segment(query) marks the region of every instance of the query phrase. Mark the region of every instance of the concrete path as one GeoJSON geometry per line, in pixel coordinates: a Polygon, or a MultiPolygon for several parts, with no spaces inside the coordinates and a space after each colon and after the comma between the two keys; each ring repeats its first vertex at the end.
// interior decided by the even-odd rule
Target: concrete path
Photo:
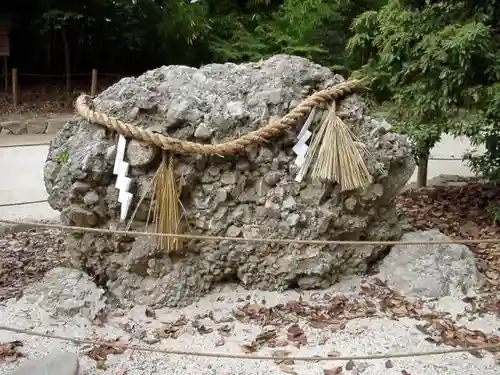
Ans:
{"type": "MultiPolygon", "coordinates": [[[[17,135],[0,137],[0,175],[2,179],[0,186],[0,205],[21,202],[41,200],[47,199],[47,195],[43,181],[43,169],[48,150],[48,145],[39,146],[9,147],[4,146],[24,145],[50,142],[52,135],[17,135]]],[[[59,213],[51,209],[47,202],[18,206],[0,207],[0,218],[8,220],[26,220],[31,221],[46,220],[53,221],[59,219],[59,213]]]]}
{"type": "MultiPolygon", "coordinates": [[[[40,143],[48,143],[53,135],[17,135],[0,137],[0,175],[3,179],[0,188],[0,205],[47,199],[47,195],[43,181],[43,168],[48,150],[48,145],[38,146],[12,147],[4,148],[4,146],[10,146],[22,144],[29,145],[40,143]]],[[[458,159],[449,161],[437,160],[431,160],[429,166],[429,179],[442,174],[451,175],[469,176],[473,175],[469,168],[460,160],[461,156],[470,146],[468,141],[463,138],[456,138],[445,136],[442,141],[432,152],[432,157],[445,158],[454,157],[458,159]]],[[[46,220],[51,221],[59,219],[59,213],[51,209],[47,202],[27,205],[6,207],[0,207],[0,218],[11,220],[26,220],[31,221],[46,220]]],[[[409,182],[416,182],[416,171],[409,182]]]]}

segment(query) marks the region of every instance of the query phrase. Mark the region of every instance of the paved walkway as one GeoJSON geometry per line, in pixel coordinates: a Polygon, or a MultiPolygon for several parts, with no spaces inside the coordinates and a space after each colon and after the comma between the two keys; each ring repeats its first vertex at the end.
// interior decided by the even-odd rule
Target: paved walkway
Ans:
{"type": "MultiPolygon", "coordinates": [[[[49,146],[33,146],[1,148],[5,146],[24,144],[48,143],[53,135],[18,135],[14,136],[0,136],[0,175],[3,179],[0,185],[0,205],[22,202],[47,199],[47,195],[43,181],[43,169],[49,146]]],[[[456,157],[458,159],[449,161],[437,160],[431,160],[429,166],[429,179],[442,174],[452,175],[469,176],[473,175],[469,168],[460,160],[462,153],[470,147],[466,139],[457,139],[450,137],[443,137],[443,141],[433,150],[432,156],[440,158],[456,157]]],[[[21,206],[0,207],[0,218],[11,220],[58,220],[59,213],[51,209],[47,203],[39,203],[21,206]]],[[[416,182],[416,172],[409,182],[416,182]]]]}
{"type": "MultiPolygon", "coordinates": [[[[42,200],[46,199],[47,195],[43,181],[43,169],[48,150],[48,145],[40,146],[11,147],[5,148],[1,147],[22,144],[48,143],[53,135],[17,135],[15,136],[4,136],[0,137],[0,176],[2,176],[2,182],[0,185],[0,205],[20,202],[42,200]]],[[[58,220],[60,214],[56,211],[54,211],[46,202],[28,205],[5,207],[0,207],[0,218],[8,220],[58,220]]]]}

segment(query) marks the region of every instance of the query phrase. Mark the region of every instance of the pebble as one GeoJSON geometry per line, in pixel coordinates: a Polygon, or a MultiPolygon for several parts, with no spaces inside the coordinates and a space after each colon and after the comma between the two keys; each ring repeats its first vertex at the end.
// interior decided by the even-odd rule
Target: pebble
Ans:
{"type": "Polygon", "coordinates": [[[40,358],[29,360],[20,365],[20,366],[10,373],[10,375],[77,375],[79,371],[79,363],[78,358],[75,354],[67,352],[62,352],[58,353],[53,353],[40,358]]]}

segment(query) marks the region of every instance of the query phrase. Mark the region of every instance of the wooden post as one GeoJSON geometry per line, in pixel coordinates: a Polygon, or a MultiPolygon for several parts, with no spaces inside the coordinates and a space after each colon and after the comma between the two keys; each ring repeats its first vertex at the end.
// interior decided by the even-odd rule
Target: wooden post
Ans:
{"type": "Polygon", "coordinates": [[[97,88],[98,74],[97,69],[92,69],[92,73],[91,90],[91,96],[95,96],[97,92],[97,88]]]}
{"type": "Polygon", "coordinates": [[[17,68],[13,68],[12,71],[12,93],[14,107],[18,105],[18,73],[17,68]]]}
{"type": "Polygon", "coordinates": [[[4,73],[4,89],[7,94],[8,91],[9,84],[8,69],[8,56],[4,56],[4,65],[3,69],[4,73]]]}

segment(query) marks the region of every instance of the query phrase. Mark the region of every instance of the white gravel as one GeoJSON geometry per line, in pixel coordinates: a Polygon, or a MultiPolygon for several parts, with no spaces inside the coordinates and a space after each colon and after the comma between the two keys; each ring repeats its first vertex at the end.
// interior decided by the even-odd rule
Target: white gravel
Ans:
{"type": "MultiPolygon", "coordinates": [[[[56,319],[49,313],[32,304],[27,307],[21,298],[18,302],[10,300],[0,307],[0,324],[80,338],[102,338],[107,339],[132,338],[134,343],[147,345],[133,336],[147,336],[156,327],[184,314],[188,319],[207,311],[213,311],[215,316],[227,316],[243,299],[258,302],[265,300],[269,306],[289,300],[297,300],[299,295],[293,291],[285,293],[234,291],[228,291],[229,287],[225,291],[207,296],[196,304],[180,310],[163,309],[155,311],[155,318],[146,317],[145,308],[140,306],[128,311],[115,311],[104,326],[97,326],[80,316],[69,319],[56,319]]],[[[108,356],[106,370],[96,370],[96,362],[82,353],[85,348],[72,343],[23,335],[0,331],[0,342],[20,340],[25,344],[21,349],[29,360],[54,351],[63,350],[80,354],[80,374],[127,375],[150,375],[155,373],[201,375],[211,374],[231,375],[286,374],[274,361],[208,358],[127,351],[123,354],[108,356]]],[[[437,350],[436,345],[425,340],[425,336],[414,327],[417,321],[410,319],[391,320],[386,318],[365,318],[348,322],[346,329],[333,332],[328,329],[313,329],[306,325],[301,325],[305,332],[309,343],[299,349],[295,347],[261,349],[256,354],[271,354],[276,350],[288,350],[293,355],[327,355],[334,350],[344,356],[437,350]]],[[[394,367],[386,369],[385,360],[370,360],[354,361],[355,370],[343,370],[342,374],[388,375],[395,374],[425,375],[488,375],[499,374],[492,354],[484,353],[484,358],[477,358],[467,353],[452,354],[391,360],[394,367]]],[[[262,329],[258,326],[231,321],[234,326],[232,335],[226,338],[224,346],[215,346],[219,336],[216,331],[201,336],[194,329],[188,330],[177,339],[164,339],[152,346],[158,348],[211,352],[242,353],[241,344],[255,336],[262,329]]],[[[322,361],[318,362],[297,362],[290,366],[298,375],[323,374],[324,370],[346,365],[345,361],[322,361]]],[[[485,315],[469,323],[466,318],[462,323],[473,329],[479,329],[485,332],[496,332],[500,326],[500,320],[492,315],[485,315]]],[[[455,314],[464,308],[464,303],[448,298],[437,303],[438,307],[455,314]]],[[[7,374],[24,360],[13,363],[0,364],[0,375],[7,374]]],[[[346,292],[354,291],[357,279],[334,289],[346,292]]],[[[304,300],[316,300],[322,293],[303,293],[304,300]]]]}

